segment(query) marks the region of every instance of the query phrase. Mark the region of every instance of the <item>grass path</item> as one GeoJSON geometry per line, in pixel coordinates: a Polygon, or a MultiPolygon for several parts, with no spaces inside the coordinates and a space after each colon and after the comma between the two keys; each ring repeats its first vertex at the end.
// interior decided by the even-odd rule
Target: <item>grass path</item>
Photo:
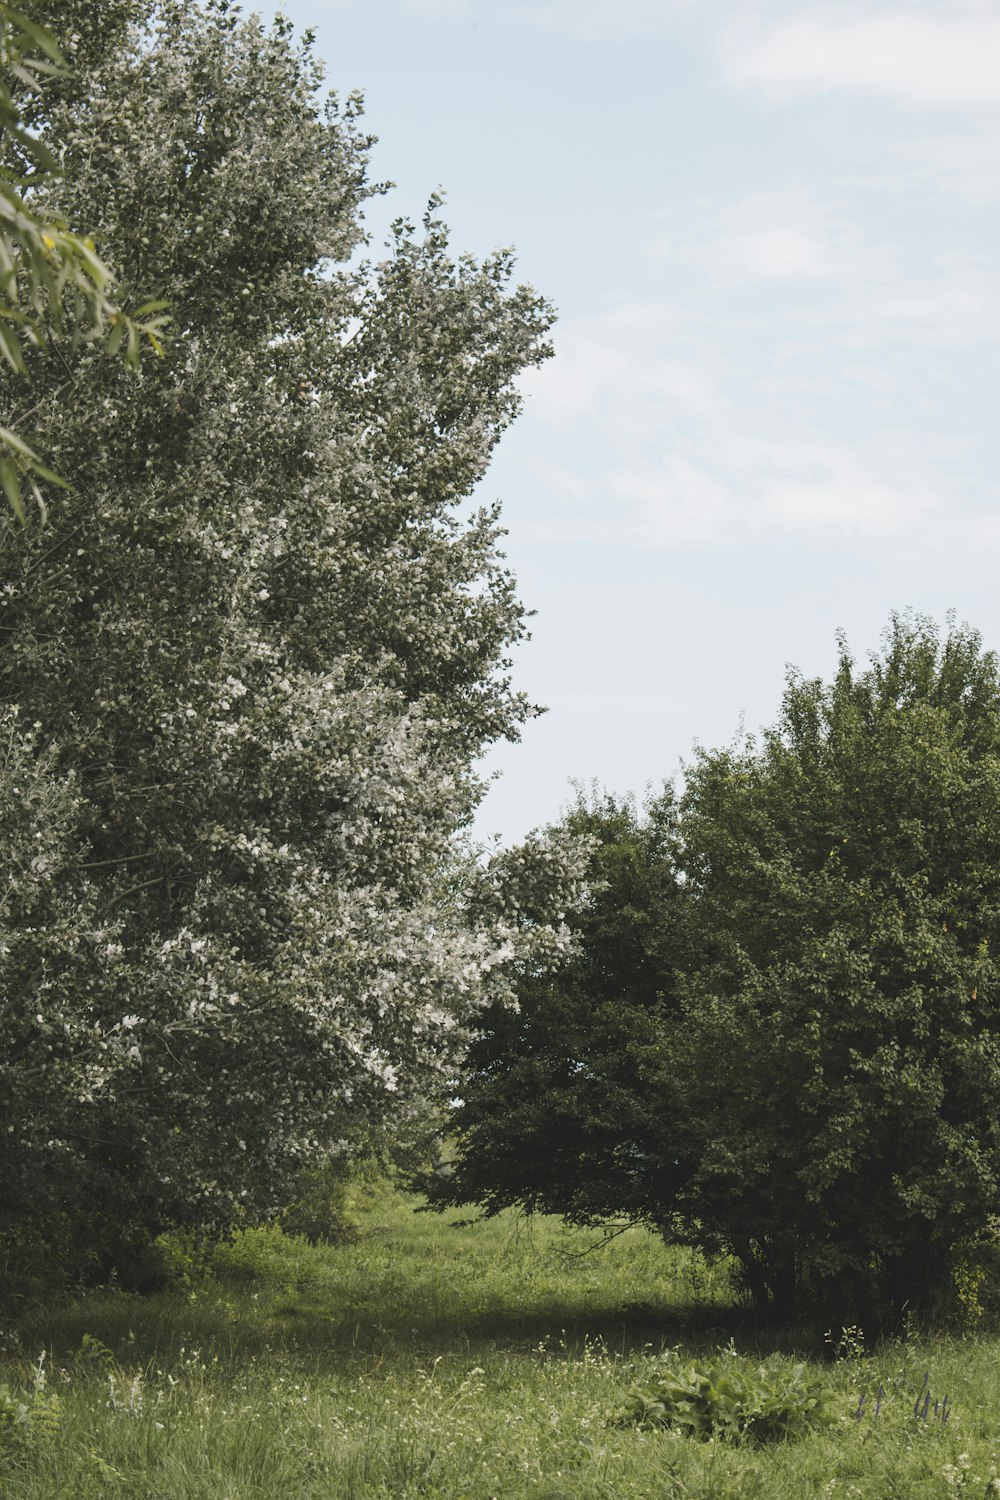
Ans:
{"type": "Polygon", "coordinates": [[[413,1202],[378,1185],[367,1190],[357,1244],[313,1249],[270,1230],[248,1233],[215,1255],[212,1275],[170,1295],[146,1298],[104,1293],[23,1318],[16,1328],[0,1329],[0,1378],[0,1498],[6,1500],[372,1500],[674,1500],[800,1500],[813,1496],[891,1500],[1000,1495],[999,1342],[990,1338],[913,1340],[823,1366],[840,1418],[834,1428],[761,1451],[609,1426],[607,1419],[624,1394],[670,1349],[710,1357],[732,1342],[745,1360],[779,1364],[823,1356],[822,1344],[759,1348],[729,1300],[725,1275],[637,1230],[596,1251],[596,1237],[542,1220],[529,1229],[512,1217],[464,1228],[413,1210],[413,1202]],[[912,1403],[927,1370],[932,1396],[951,1396],[951,1421],[914,1420],[912,1403]],[[869,1412],[879,1384],[886,1390],[877,1422],[869,1412]],[[870,1398],[860,1422],[853,1417],[863,1392],[870,1398]]]}

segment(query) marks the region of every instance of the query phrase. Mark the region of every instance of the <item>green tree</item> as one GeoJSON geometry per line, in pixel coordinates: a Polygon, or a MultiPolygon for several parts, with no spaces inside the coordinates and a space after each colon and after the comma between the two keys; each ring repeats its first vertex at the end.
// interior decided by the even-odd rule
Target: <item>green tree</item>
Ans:
{"type": "MultiPolygon", "coordinates": [[[[1000,937],[1000,680],[996,658],[972,631],[952,628],[943,639],[926,619],[895,618],[881,655],[859,670],[844,647],[832,683],[790,676],[777,726],[736,749],[699,753],[689,768],[659,886],[651,882],[641,930],[660,930],[649,987],[660,996],[641,1057],[633,1056],[634,1008],[626,1003],[620,1028],[609,1023],[599,984],[566,985],[582,962],[574,959],[543,989],[578,1075],[565,1074],[587,1128],[603,1118],[602,1076],[624,1080],[624,1105],[607,1085],[610,1127],[621,1121],[616,1159],[599,1167],[596,1190],[571,1160],[544,1205],[574,1215],[581,1182],[584,1200],[658,1223],[678,1238],[736,1257],[753,1301],[780,1316],[888,1317],[946,1296],[955,1260],[991,1233],[1000,1185],[1000,989],[995,955],[1000,937]],[[634,1179],[644,1171],[651,1183],[645,1203],[634,1179]],[[560,989],[567,1003],[563,1020],[551,1002],[560,989]]],[[[498,1071],[530,1068],[530,1047],[523,1032],[511,1047],[502,1026],[475,1044],[481,1070],[460,1083],[459,1167],[437,1196],[483,1195],[499,1150],[477,1136],[478,1118],[498,1071]]],[[[491,1203],[531,1200],[524,1186],[497,1172],[491,1203]]],[[[606,933],[591,917],[582,937],[594,963],[607,951],[606,933]]],[[[538,1104],[535,1159],[547,1151],[548,1104],[538,1104]]],[[[616,875],[592,914],[629,898],[616,875]]],[[[647,936],[628,943],[633,956],[654,951],[647,936]]],[[[526,1132],[516,1145],[528,1157],[532,1137],[526,1132]]],[[[490,1128],[504,1140],[502,1116],[490,1128]]]]}
{"type": "Polygon", "coordinates": [[[580,798],[565,822],[568,833],[591,848],[586,895],[569,917],[577,937],[573,949],[553,970],[524,972],[518,985],[517,1006],[495,1003],[481,1017],[455,1090],[456,1100],[446,1125],[457,1150],[445,1169],[421,1181],[433,1204],[474,1203],[491,1214],[514,1204],[523,1210],[559,1213],[574,1223],[593,1224],[623,1217],[660,1224],[679,1187],[669,1143],[674,1134],[662,1112],[650,1104],[660,1090],[664,1020],[676,1003],[673,972],[683,945],[683,896],[676,869],[676,808],[668,792],[642,816],[632,803],[608,797],[580,798]]]}
{"type": "Polygon", "coordinates": [[[566,939],[559,913],[575,856],[565,840],[545,836],[455,880],[455,838],[483,794],[475,759],[497,736],[515,737],[532,707],[510,685],[507,654],[525,618],[499,547],[498,512],[466,504],[517,404],[516,374],[547,354],[548,305],[513,281],[510,255],[453,259],[434,205],[419,231],[400,221],[381,263],[360,260],[368,139],[359,126],[359,102],[322,99],[318,64],[281,21],[269,29],[223,5],[164,2],[146,30],[126,32],[118,52],[47,106],[66,170],[46,183],[40,211],[95,226],[125,285],[157,285],[171,301],[176,329],[165,357],[137,371],[89,346],[29,350],[38,439],[73,486],[49,528],[9,528],[0,557],[0,686],[13,746],[0,797],[16,819],[25,766],[37,757],[42,855],[34,895],[11,866],[0,963],[11,963],[0,1053],[0,1199],[10,1235],[40,1232],[46,1213],[100,1204],[99,1240],[113,1216],[128,1228],[187,1222],[215,1227],[268,1214],[287,1202],[302,1164],[350,1150],[372,1123],[406,1116],[455,1066],[470,1015],[566,939]]]}

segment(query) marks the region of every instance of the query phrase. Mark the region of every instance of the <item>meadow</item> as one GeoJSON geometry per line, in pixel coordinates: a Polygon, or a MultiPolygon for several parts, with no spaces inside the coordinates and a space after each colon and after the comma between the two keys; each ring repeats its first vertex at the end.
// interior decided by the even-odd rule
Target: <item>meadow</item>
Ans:
{"type": "Polygon", "coordinates": [[[727,1271],[633,1228],[602,1247],[598,1234],[508,1215],[480,1224],[414,1211],[415,1200],[379,1181],[357,1189],[358,1237],[350,1244],[315,1247],[273,1229],[246,1232],[199,1265],[179,1255],[174,1289],[145,1297],[111,1289],[22,1310],[0,1327],[0,1493],[4,1500],[294,1500],[409,1500],[433,1495],[458,1500],[777,1500],[813,1496],[895,1500],[1000,1494],[1000,1394],[995,1381],[999,1343],[987,1335],[919,1333],[867,1349],[856,1331],[834,1343],[819,1332],[770,1336],[755,1328],[731,1293],[727,1271]],[[830,1423],[801,1437],[754,1446],[611,1422],[628,1393],[677,1358],[722,1362],[755,1378],[759,1365],[780,1379],[802,1361],[829,1389],[830,1423]],[[947,1422],[933,1405],[948,1396],[947,1422]]]}

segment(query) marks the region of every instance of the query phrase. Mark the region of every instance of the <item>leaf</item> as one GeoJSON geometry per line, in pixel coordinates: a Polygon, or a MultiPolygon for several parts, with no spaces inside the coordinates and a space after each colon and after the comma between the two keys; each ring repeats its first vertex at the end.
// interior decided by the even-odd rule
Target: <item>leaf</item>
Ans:
{"type": "Polygon", "coordinates": [[[9,504],[15,515],[22,524],[26,523],[26,518],[21,493],[20,477],[15,467],[5,458],[0,455],[0,482],[9,504]]]}
{"type": "Polygon", "coordinates": [[[111,332],[106,344],[106,351],[109,356],[114,356],[120,348],[127,330],[127,321],[121,313],[115,313],[111,321],[111,332]]]}
{"type": "Polygon", "coordinates": [[[5,310],[0,308],[0,352],[9,366],[18,374],[27,374],[20,341],[10,328],[2,320],[5,310]]]}

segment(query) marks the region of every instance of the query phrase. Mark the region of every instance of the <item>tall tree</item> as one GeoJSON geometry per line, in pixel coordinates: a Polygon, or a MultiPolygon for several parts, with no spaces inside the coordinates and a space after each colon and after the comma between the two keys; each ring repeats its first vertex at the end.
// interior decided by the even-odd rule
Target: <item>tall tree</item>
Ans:
{"type": "Polygon", "coordinates": [[[48,531],[8,529],[0,556],[0,686],[12,748],[1,794],[15,819],[25,764],[35,764],[44,854],[32,888],[10,873],[1,960],[12,964],[0,1081],[1,1197],[10,1225],[24,1225],[37,1205],[96,1201],[127,1224],[224,1223],[280,1204],[301,1162],[349,1146],[363,1120],[392,1116],[454,1067],[470,1014],[566,937],[559,915],[576,856],[565,839],[541,838],[455,883],[453,835],[467,824],[483,789],[473,764],[491,740],[516,736],[531,707],[510,685],[507,654],[525,624],[499,545],[498,511],[465,504],[518,405],[514,377],[547,354],[548,305],[513,280],[510,255],[453,259],[434,204],[420,229],[398,222],[386,260],[361,261],[368,139],[359,126],[360,101],[322,100],[319,65],[282,20],[269,29],[219,1],[200,6],[166,0],[79,89],[52,97],[48,114],[65,154],[63,175],[47,184],[46,211],[97,226],[124,286],[156,285],[171,302],[177,331],[165,358],[139,371],[101,358],[93,348],[29,350],[38,434],[73,488],[48,531]],[[36,911],[50,904],[42,939],[36,911]]]}

